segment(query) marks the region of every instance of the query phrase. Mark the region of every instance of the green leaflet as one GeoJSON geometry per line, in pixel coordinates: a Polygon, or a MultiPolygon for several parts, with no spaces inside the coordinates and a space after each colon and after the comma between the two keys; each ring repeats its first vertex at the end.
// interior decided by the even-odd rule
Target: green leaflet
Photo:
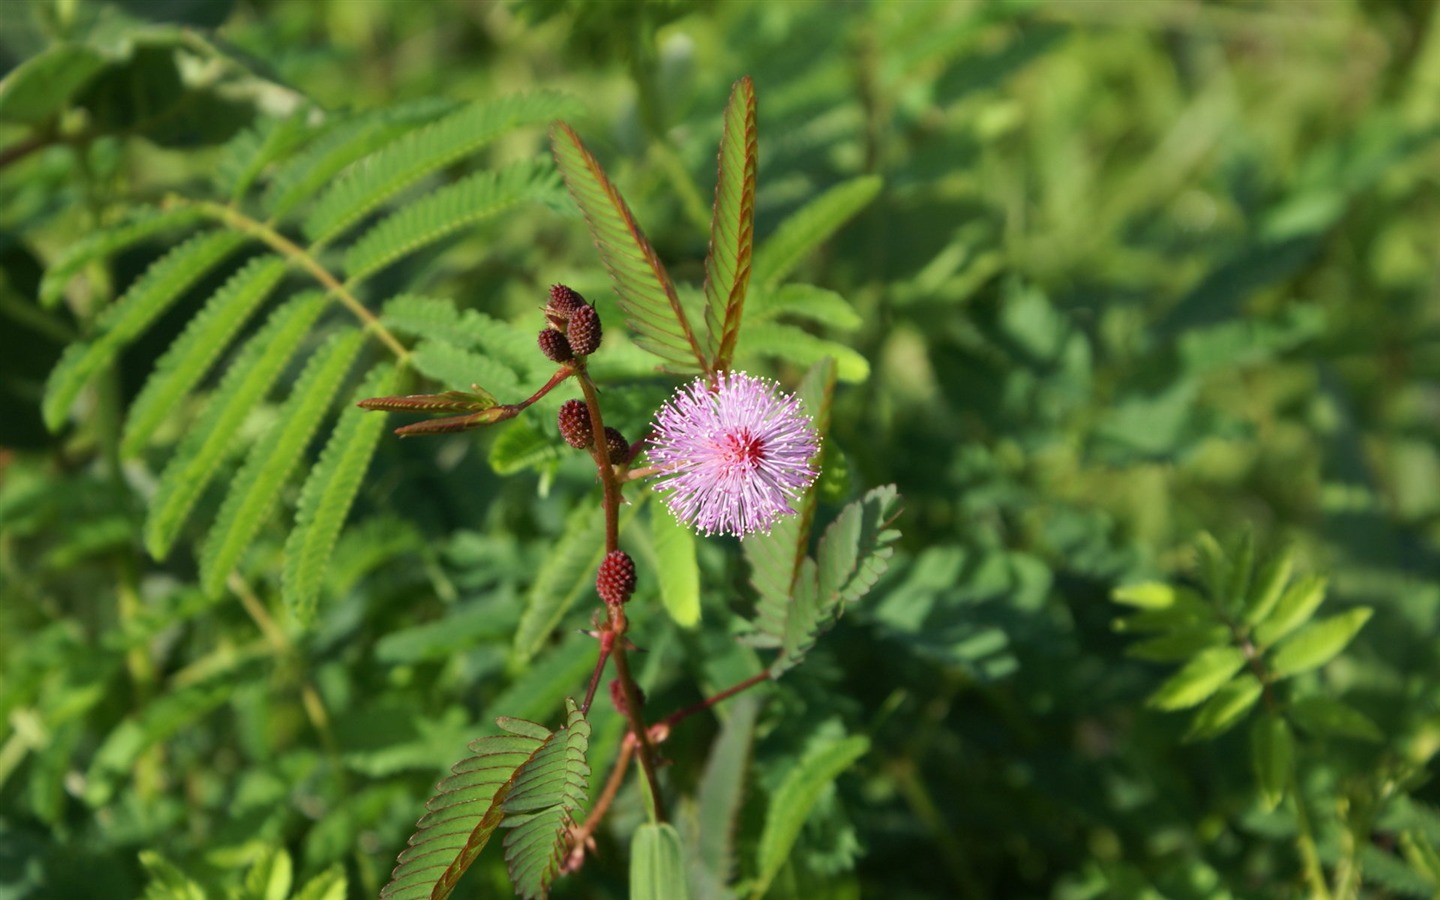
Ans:
{"type": "Polygon", "coordinates": [[[846,507],[822,536],[818,550],[820,595],[829,603],[837,604],[833,615],[840,616],[845,605],[864,596],[887,568],[893,552],[892,543],[899,538],[899,532],[889,526],[898,514],[898,492],[892,484],[871,490],[859,501],[846,507]]]}
{"type": "Polygon", "coordinates": [[[524,125],[545,123],[569,113],[575,104],[557,93],[538,93],[467,106],[430,125],[409,131],[365,159],[362,165],[351,166],[318,200],[303,225],[306,236],[317,244],[324,244],[356,224],[364,216],[404,188],[481,148],[508,130],[524,125]]]}
{"type": "Polygon", "coordinates": [[[334,396],[364,342],[364,332],[350,329],[332,336],[307,362],[270,433],[253,445],[243,468],[233,481],[199,558],[202,587],[212,595],[222,590],[225,578],[238,561],[278,498],[281,488],[303,458],[306,446],[324,418],[334,396]]]}
{"type": "Polygon", "coordinates": [[[236,451],[234,438],[248,413],[263,399],[324,308],[326,297],[318,292],[306,292],[275,310],[259,332],[247,342],[161,475],[144,528],[146,549],[158,560],[166,557],[186,517],[225,459],[236,451]]]}
{"type": "Polygon", "coordinates": [[[529,468],[540,469],[560,458],[561,451],[555,440],[535,428],[524,418],[518,418],[506,424],[492,443],[488,456],[489,463],[497,474],[510,475],[529,468]]]}
{"type": "MultiPolygon", "coordinates": [[[[783,547],[748,552],[760,597],[746,642],[759,647],[778,647],[781,651],[771,665],[771,677],[778,677],[801,660],[819,634],[831,627],[846,605],[865,595],[888,566],[898,532],[889,525],[898,512],[898,494],[893,485],[875,489],[845,507],[822,537],[816,558],[803,558],[787,592],[781,592],[789,551],[783,547]]],[[[759,535],[745,541],[765,541],[759,535]]]]}
{"type": "Polygon", "coordinates": [[[1324,599],[1328,580],[1319,576],[1307,576],[1291,584],[1282,594],[1269,614],[1256,625],[1254,632],[1255,643],[1262,648],[1268,648],[1307,622],[1324,599]]]}
{"type": "Polygon", "coordinates": [[[696,535],[693,530],[679,523],[668,512],[656,505],[650,509],[651,533],[661,600],[671,619],[683,627],[694,627],[700,621],[701,607],[696,535]]]}
{"type": "Polygon", "coordinates": [[[826,744],[809,751],[788,774],[771,800],[757,851],[759,872],[750,890],[751,899],[763,896],[786,862],[803,825],[822,793],[836,778],[869,750],[869,740],[861,736],[854,736],[826,744]]]}
{"type": "Polygon", "coordinates": [[[697,792],[697,830],[695,852],[698,861],[720,885],[728,883],[733,875],[735,848],[735,834],[746,785],[746,776],[753,750],[756,722],[761,703],[754,695],[746,694],[731,701],[719,735],[710,749],[697,792]]]}
{"type": "Polygon", "coordinates": [[[247,897],[256,900],[286,900],[290,895],[294,872],[293,861],[288,853],[282,848],[271,845],[264,848],[246,873],[244,884],[247,897]]]}
{"type": "Polygon", "coordinates": [[[63,422],[77,396],[90,380],[112,361],[124,346],[136,338],[190,286],[244,241],[243,234],[213,230],[193,237],[151,265],[124,295],[102,313],[97,324],[97,334],[92,341],[69,345],[48,379],[43,405],[44,420],[51,430],[57,429],[63,422]]]}
{"type": "Polygon", "coordinates": [[[1164,682],[1147,700],[1147,705],[1164,710],[1177,710],[1197,705],[1207,699],[1224,685],[1245,663],[1245,656],[1240,649],[1225,645],[1208,647],[1194,656],[1179,671],[1164,682]]]}
{"type": "Polygon", "coordinates": [[[149,207],[140,207],[131,212],[120,222],[86,236],[68,246],[46,270],[39,289],[39,298],[42,306],[53,307],[59,302],[69,281],[86,266],[96,260],[110,256],[155,234],[192,225],[200,219],[199,211],[190,206],[164,211],[149,207]]]}
{"type": "Polygon", "coordinates": [[[612,279],[621,307],[637,337],[635,343],[665,360],[675,371],[690,372],[706,369],[707,360],[677,294],[675,286],[621,195],[609,180],[598,162],[567,124],[558,123],[552,128],[551,141],[557,166],[585,218],[603,262],[612,279]]]}
{"type": "Polygon", "coordinates": [[[572,812],[582,807],[587,798],[590,771],[586,759],[591,728],[572,700],[567,700],[567,723],[563,730],[551,736],[538,726],[535,737],[546,741],[514,775],[509,792],[498,800],[504,812],[500,827],[508,830],[504,843],[507,866],[516,895],[528,899],[545,897],[562,861],[567,833],[573,823],[572,812]]]}
{"type": "Polygon", "coordinates": [[[226,192],[232,204],[238,204],[266,166],[288,155],[298,146],[314,135],[305,122],[309,109],[302,109],[284,118],[266,118],[235,136],[225,147],[215,165],[215,183],[220,190],[226,192]]]}
{"type": "Polygon", "coordinates": [[[477,350],[532,378],[547,378],[554,366],[536,352],[534,333],[522,330],[511,323],[474,310],[459,310],[451,300],[402,294],[386,302],[383,309],[383,319],[388,326],[402,332],[432,341],[450,344],[469,350],[477,350]]]}
{"type": "Polygon", "coordinates": [[[850,302],[834,291],[807,284],[786,284],[772,291],[755,291],[750,299],[748,309],[752,321],[767,321],[785,314],[806,319],[835,329],[849,331],[859,328],[863,321],[850,302]]]}
{"type": "Polygon", "coordinates": [[[427,339],[420,342],[412,353],[412,364],[417,371],[441,384],[451,388],[464,389],[475,383],[504,404],[521,401],[528,393],[513,370],[489,356],[461,348],[452,343],[427,339]]]}
{"type": "Polygon", "coordinates": [[[238,271],[213,295],[161,358],[129,410],[122,439],[122,454],[132,457],[139,453],[162,422],[174,413],[180,402],[202,378],[228,343],[279,282],[286,269],[285,260],[272,256],[256,257],[238,271]]]}
{"type": "Polygon", "coordinates": [[[1284,718],[1268,714],[1257,717],[1252,725],[1251,734],[1252,763],[1259,787],[1262,807],[1267,810],[1273,810],[1284,797],[1294,773],[1294,737],[1284,718]]]}
{"type": "MultiPolygon", "coordinates": [[[[385,416],[368,412],[350,404],[345,407],[321,454],[318,463],[307,477],[301,495],[294,525],[285,546],[285,568],[282,585],[284,601],[298,621],[307,622],[312,618],[331,554],[377,445],[385,424],[385,416]]],[[[355,400],[393,393],[398,370],[393,364],[381,364],[372,368],[354,395],[355,400]]]]}
{"type": "MultiPolygon", "coordinates": [[[[527,594],[525,609],[514,637],[512,659],[516,665],[528,662],[548,641],[561,620],[584,592],[594,592],[595,573],[604,555],[604,514],[598,505],[580,504],[568,517],[559,539],[548,554],[527,594]]],[[[621,511],[620,526],[621,532],[645,504],[645,493],[621,511]]]]}
{"type": "Polygon", "coordinates": [[[455,105],[452,101],[435,98],[426,98],[386,109],[372,111],[347,118],[335,117],[322,127],[322,133],[304,150],[281,167],[274,177],[264,197],[263,204],[273,218],[282,217],[298,204],[316,193],[340,171],[354,161],[378,149],[419,124],[430,121],[454,109],[455,105]]]}
{"type": "Polygon", "coordinates": [[[142,900],[207,900],[206,891],[171,862],[154,850],[144,849],[139,852],[138,856],[148,875],[148,884],[142,900]]]}
{"type": "Polygon", "coordinates": [[[808,253],[829,238],[877,196],[883,183],[879,176],[868,175],[859,177],[835,186],[808,203],[784,221],[770,237],[756,250],[752,278],[758,285],[773,291],[808,253]]]}
{"type": "Polygon", "coordinates": [[[458,182],[439,188],[427,195],[398,209],[372,227],[346,249],[345,268],[349,284],[355,284],[403,257],[440,240],[484,218],[497,214],[518,203],[548,195],[559,197],[560,187],[551,166],[523,161],[498,171],[476,173],[458,182]]]}
{"type": "Polygon", "coordinates": [[[690,896],[686,875],[683,846],[678,831],[668,823],[652,823],[646,822],[637,829],[632,840],[630,871],[630,897],[634,900],[687,900],[690,896]]]}
{"type": "Polygon", "coordinates": [[[7,72],[0,95],[0,121],[35,125],[61,112],[74,95],[82,89],[107,63],[106,57],[90,47],[77,43],[57,43],[24,61],[7,72]]]}
{"type": "Polygon", "coordinates": [[[752,81],[747,75],[736,82],[724,115],[714,207],[712,214],[709,251],[705,261],[706,349],[709,371],[728,370],[738,338],[750,275],[754,235],[754,213],[758,158],[755,89],[752,81]]]}
{"type": "Polygon", "coordinates": [[[745,329],[744,356],[780,359],[801,365],[811,365],[827,357],[835,359],[839,379],[848,383],[861,383],[869,377],[870,367],[865,357],[847,346],[812,334],[795,326],[771,321],[752,324],[745,329]]]}
{"type": "Polygon", "coordinates": [[[303,885],[292,900],[344,900],[348,895],[348,884],[344,869],[341,865],[336,864],[316,875],[303,885]]]}
{"type": "Polygon", "coordinates": [[[1341,652],[1371,617],[1373,611],[1367,607],[1357,607],[1338,615],[1308,623],[1276,646],[1271,661],[1272,674],[1277,678],[1283,678],[1322,666],[1341,652]]]}
{"type": "Polygon", "coordinates": [[[472,755],[457,763],[426,804],[427,814],[420,819],[405,851],[400,854],[390,880],[380,893],[381,900],[441,900],[451,895],[460,877],[473,863],[499,825],[513,829],[506,839],[506,857],[517,892],[526,897],[542,896],[558,868],[560,850],[571,812],[586,801],[589,772],[585,759],[591,727],[572,700],[566,700],[566,726],[554,733],[535,723],[503,716],[496,722],[508,733],[479,739],[469,745],[472,755]]]}

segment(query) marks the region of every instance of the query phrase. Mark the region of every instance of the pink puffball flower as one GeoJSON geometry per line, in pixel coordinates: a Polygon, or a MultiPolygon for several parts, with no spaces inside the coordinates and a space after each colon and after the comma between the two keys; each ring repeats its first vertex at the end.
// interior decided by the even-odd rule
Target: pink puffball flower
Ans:
{"type": "Polygon", "coordinates": [[[795,513],[791,505],[819,475],[814,460],[821,446],[817,432],[798,397],[783,393],[776,383],[740,372],[721,372],[713,385],[702,377],[679,389],[659,410],[647,452],[651,463],[660,471],[655,487],[676,519],[706,534],[743,535],[768,531],[780,516],[795,513]]]}

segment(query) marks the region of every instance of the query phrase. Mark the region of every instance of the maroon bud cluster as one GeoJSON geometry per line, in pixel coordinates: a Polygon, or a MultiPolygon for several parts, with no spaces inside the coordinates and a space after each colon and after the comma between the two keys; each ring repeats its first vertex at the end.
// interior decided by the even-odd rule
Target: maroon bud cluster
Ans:
{"type": "Polygon", "coordinates": [[[551,287],[547,304],[544,309],[548,326],[538,334],[539,347],[546,357],[555,362],[568,362],[577,356],[586,356],[598,349],[601,339],[601,328],[598,314],[582,295],[565,285],[557,284],[551,287]]]}
{"type": "Polygon", "coordinates": [[[538,346],[545,357],[555,362],[564,362],[573,359],[574,355],[566,336],[560,332],[546,327],[538,333],[538,346]]]}
{"type": "Polygon", "coordinates": [[[571,312],[566,329],[566,336],[573,352],[580,356],[586,356],[595,352],[600,345],[602,334],[600,320],[593,306],[583,305],[571,312]]]}
{"type": "Polygon", "coordinates": [[[633,560],[624,551],[616,550],[606,554],[599,568],[596,581],[597,592],[603,601],[612,606],[624,604],[634,592],[636,585],[636,570],[633,560]]]}
{"type": "Polygon", "coordinates": [[[588,409],[585,403],[579,400],[570,400],[562,404],[558,413],[558,428],[565,441],[571,446],[577,449],[588,449],[593,441],[593,431],[588,409]]]}
{"type": "Polygon", "coordinates": [[[629,462],[630,450],[630,445],[621,432],[613,427],[605,425],[604,432],[606,441],[607,453],[610,464],[614,465],[618,464],[622,465],[629,462]]]}

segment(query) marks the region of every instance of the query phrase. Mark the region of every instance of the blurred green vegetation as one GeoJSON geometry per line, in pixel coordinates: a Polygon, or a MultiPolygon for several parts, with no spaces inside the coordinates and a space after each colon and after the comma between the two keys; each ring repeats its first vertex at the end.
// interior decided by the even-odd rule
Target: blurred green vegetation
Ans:
{"type": "MultiPolygon", "coordinates": [[[[339,864],[356,898],[379,890],[438,776],[497,714],[552,722],[591,664],[580,609],[534,665],[517,665],[510,649],[525,594],[548,548],[596,487],[580,459],[501,478],[487,461],[494,435],[381,443],[310,629],[285,620],[276,601],[284,526],[277,512],[220,598],[196,586],[195,539],[220,503],[208,494],[172,558],[156,563],[142,550],[140,523],[167,447],[122,462],[113,452],[118,416],[186,318],[171,314],[129,349],[58,434],[43,428],[39,395],[60,351],[166,246],[142,244],[91,270],[52,308],[38,303],[41,274],[72,243],[137,202],[206,191],[227,141],[295,110],[368,110],[427,99],[485,100],[542,88],[571,94],[586,112],[570,121],[602,160],[675,277],[700,282],[721,115],[732,82],[749,73],[759,94],[758,236],[831,187],[872,174],[882,187],[848,226],[799,265],[799,279],[838,292],[860,313],[856,328],[819,330],[866,360],[839,388],[826,460],[834,500],[892,481],[904,496],[901,548],[882,584],[769,693],[758,714],[753,793],[740,813],[739,872],[750,875],[764,801],[814,738],[866,733],[872,748],[824,797],[771,897],[1301,896],[1293,814],[1256,803],[1243,734],[1183,744],[1186,720],[1141,705],[1171,668],[1127,657],[1110,590],[1144,578],[1187,579],[1196,532],[1253,536],[1263,555],[1293,547],[1299,571],[1328,575],[1334,611],[1365,605],[1376,612],[1342,659],[1303,678],[1311,691],[1346,697],[1380,725],[1383,741],[1317,739],[1301,745],[1299,765],[1324,865],[1363,860],[1361,896],[1435,896],[1401,833],[1440,844],[1440,797],[1427,778],[1440,737],[1440,6],[1407,2],[1092,2],[480,3],[6,0],[0,32],[0,297],[0,897],[138,897],[148,880],[138,853],[153,850],[214,891],[235,887],[267,846],[288,848],[300,882],[339,864]],[[60,104],[13,91],[15,71],[50,52],[60,104]]],[[[614,310],[593,246],[571,207],[524,205],[385,272],[374,297],[415,290],[533,330],[546,285],[563,281],[614,310]]],[[[637,598],[642,677],[655,710],[674,709],[734,680],[738,654],[720,624],[749,594],[733,544],[704,543],[705,625],[682,632],[637,598]]],[[[559,896],[625,896],[625,844],[643,812],[628,789],[583,871],[560,881],[559,896]]],[[[635,377],[630,355],[612,369],[621,424],[634,435],[674,380],[635,377]]],[[[692,790],[718,726],[695,721],[667,744],[669,787],[692,790]]],[[[543,153],[542,129],[516,131],[487,152],[494,165],[543,153]]],[[[591,767],[604,772],[620,731],[614,714],[597,714],[591,767]]],[[[508,893],[499,856],[483,858],[461,891],[508,893]]],[[[747,364],[794,384],[805,365],[752,357],[747,364]]],[[[194,419],[178,408],[161,444],[177,442],[194,419]]],[[[256,410],[249,440],[275,412],[256,410]]]]}

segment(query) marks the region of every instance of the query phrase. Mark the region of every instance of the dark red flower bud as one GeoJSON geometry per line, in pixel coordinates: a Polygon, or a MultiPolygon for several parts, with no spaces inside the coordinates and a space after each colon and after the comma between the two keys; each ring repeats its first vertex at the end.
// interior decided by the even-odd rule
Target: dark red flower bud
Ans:
{"type": "Polygon", "coordinates": [[[632,559],[624,551],[616,550],[607,554],[599,567],[596,583],[597,591],[602,600],[611,605],[619,605],[625,603],[634,592],[636,585],[636,570],[632,559]]]}
{"type": "Polygon", "coordinates": [[[572,313],[579,308],[588,306],[584,298],[577,292],[565,285],[557,284],[551,287],[548,301],[545,311],[546,317],[552,327],[562,332],[564,331],[572,313]]]}
{"type": "Polygon", "coordinates": [[[617,464],[629,463],[630,445],[621,432],[610,426],[605,426],[604,430],[609,461],[612,465],[617,464]]]}
{"type": "Polygon", "coordinates": [[[573,353],[565,335],[558,331],[548,328],[540,330],[537,340],[540,350],[550,360],[556,362],[563,362],[573,359],[573,353]]]}
{"type": "Polygon", "coordinates": [[[577,449],[585,449],[591,446],[593,438],[593,431],[588,409],[585,403],[579,400],[570,400],[561,405],[558,414],[558,425],[561,435],[568,444],[577,449]]]}
{"type": "Polygon", "coordinates": [[[573,352],[578,356],[584,356],[594,353],[601,343],[601,325],[598,315],[592,306],[582,305],[570,313],[566,334],[573,352]]]}

